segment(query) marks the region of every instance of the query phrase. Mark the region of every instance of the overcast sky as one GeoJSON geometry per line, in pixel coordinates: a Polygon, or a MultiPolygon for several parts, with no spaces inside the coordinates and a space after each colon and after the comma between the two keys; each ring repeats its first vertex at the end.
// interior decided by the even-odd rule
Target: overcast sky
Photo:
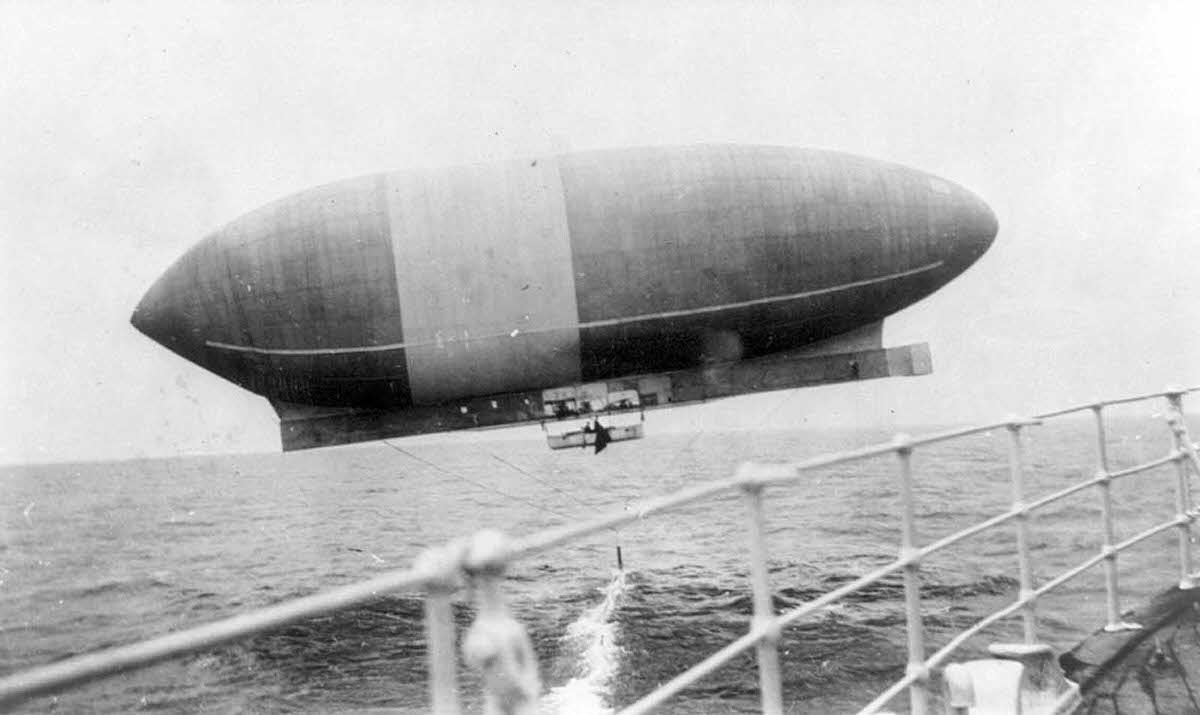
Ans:
{"type": "Polygon", "coordinates": [[[662,416],[663,429],[726,428],[772,409],[771,426],[845,424],[876,426],[983,419],[1200,380],[1200,18],[1196,4],[993,2],[903,3],[628,2],[564,3],[549,1],[523,4],[369,3],[0,3],[0,462],[278,450],[277,420],[266,402],[185,362],[132,330],[127,318],[146,288],[191,244],[238,215],[295,190],[364,173],[633,145],[726,142],[825,147],[898,162],[949,178],[978,193],[994,208],[1002,227],[994,247],[976,266],[931,298],[889,320],[886,343],[930,342],[935,375],[731,400],[662,416]]]}

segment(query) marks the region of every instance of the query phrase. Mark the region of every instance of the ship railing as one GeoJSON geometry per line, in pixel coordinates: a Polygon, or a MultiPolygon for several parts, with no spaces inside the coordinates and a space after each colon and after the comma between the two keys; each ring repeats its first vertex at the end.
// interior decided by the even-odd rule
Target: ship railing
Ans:
{"type": "MultiPolygon", "coordinates": [[[[744,495],[748,533],[753,614],[748,632],[621,711],[628,714],[650,712],[751,649],[756,650],[762,711],[773,715],[784,711],[778,648],[782,630],[848,596],[899,572],[903,579],[908,655],[905,675],[858,712],[876,714],[907,689],[911,712],[920,715],[931,708],[930,676],[972,637],[1000,621],[1020,613],[1024,644],[1037,644],[1037,600],[1097,565],[1104,565],[1107,631],[1136,627],[1122,622],[1117,573],[1118,554],[1156,535],[1173,529],[1177,532],[1179,588],[1197,587],[1191,548],[1191,524],[1200,512],[1192,501],[1189,472],[1200,474],[1200,458],[1183,421],[1183,397],[1200,386],[1090,403],[1038,415],[914,437],[899,435],[891,442],[793,462],[744,464],[733,478],[683,489],[598,518],[513,539],[487,531],[428,550],[417,559],[414,567],[141,642],[74,657],[0,678],[0,707],[8,707],[76,685],[201,651],[303,620],[359,606],[396,591],[423,591],[431,711],[451,715],[461,712],[452,601],[465,582],[472,584],[477,616],[462,641],[465,659],[482,672],[486,712],[535,714],[540,691],[536,661],[526,632],[503,603],[503,571],[512,562],[682,506],[735,491],[744,495]],[[902,530],[896,559],[808,602],[777,615],[769,577],[764,500],[765,488],[797,481],[812,471],[885,456],[896,456],[902,530]],[[1010,510],[921,547],[917,545],[912,455],[919,448],[998,430],[1007,430],[1012,502],[1010,510]],[[1015,526],[1019,598],[964,630],[931,655],[926,655],[919,570],[922,560],[968,538],[1012,522],[1015,526]],[[1091,478],[1030,502],[1025,494],[1024,430],[1047,419],[1089,410],[1095,416],[1097,473],[1091,478]],[[1035,588],[1027,524],[1032,512],[1093,486],[1100,492],[1102,547],[1098,553],[1035,588]],[[1108,457],[1105,412],[1111,406],[1164,398],[1174,446],[1164,457],[1113,471],[1108,457]],[[1117,543],[1110,486],[1114,481],[1174,464],[1176,515],[1117,543]]],[[[1060,706],[1078,695],[1066,691],[1060,706]]],[[[966,712],[948,703],[952,712],[966,712]]]]}

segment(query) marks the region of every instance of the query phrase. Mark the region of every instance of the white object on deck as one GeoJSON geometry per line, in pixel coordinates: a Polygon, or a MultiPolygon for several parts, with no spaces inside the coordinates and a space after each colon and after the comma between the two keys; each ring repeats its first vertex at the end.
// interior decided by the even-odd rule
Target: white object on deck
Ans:
{"type": "Polygon", "coordinates": [[[1047,715],[1072,712],[1081,701],[1079,686],[1065,678],[1059,666],[1053,649],[1045,644],[994,644],[988,648],[993,658],[975,660],[947,666],[944,672],[946,712],[955,715],[1047,715]]]}

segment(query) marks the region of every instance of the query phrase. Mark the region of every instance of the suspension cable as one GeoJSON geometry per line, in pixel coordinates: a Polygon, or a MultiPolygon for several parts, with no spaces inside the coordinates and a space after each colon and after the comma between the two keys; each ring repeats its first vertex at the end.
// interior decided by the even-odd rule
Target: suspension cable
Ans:
{"type": "MultiPolygon", "coordinates": [[[[776,400],[775,404],[768,410],[764,412],[753,429],[759,429],[785,404],[804,387],[796,387],[788,390],[776,400]]],[[[692,436],[684,446],[676,450],[673,458],[662,471],[667,472],[676,465],[684,453],[688,451],[696,441],[706,434],[705,430],[701,428],[692,436]]]]}
{"type": "MultiPolygon", "coordinates": [[[[588,502],[537,477],[531,473],[508,461],[494,454],[490,454],[494,459],[506,465],[536,482],[570,498],[589,509],[596,509],[599,505],[588,502]]],[[[619,571],[624,571],[624,566],[620,528],[611,526],[607,528],[613,533],[617,566],[619,571]]]]}
{"type": "Polygon", "coordinates": [[[586,501],[556,486],[537,477],[528,471],[494,454],[489,454],[492,458],[522,474],[545,487],[574,500],[583,506],[594,510],[598,505],[586,501]]]}
{"type": "Polygon", "coordinates": [[[479,482],[470,479],[441,467],[435,463],[420,457],[396,445],[385,439],[381,441],[388,446],[414,460],[429,466],[449,476],[477,487],[509,499],[522,502],[537,509],[549,512],[556,515],[565,520],[569,521],[573,518],[556,510],[522,497],[511,494],[479,482]]]}

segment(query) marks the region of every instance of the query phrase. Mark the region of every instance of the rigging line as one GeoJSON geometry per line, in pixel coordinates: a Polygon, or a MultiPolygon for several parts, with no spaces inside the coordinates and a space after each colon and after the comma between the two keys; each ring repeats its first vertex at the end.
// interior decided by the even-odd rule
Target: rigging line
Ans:
{"type": "MultiPolygon", "coordinates": [[[[572,494],[538,478],[531,473],[494,454],[489,454],[496,460],[506,465],[532,479],[536,482],[557,492],[573,499],[588,509],[596,509],[597,505],[585,501],[572,494]]],[[[619,527],[611,526],[607,528],[612,532],[614,537],[618,570],[624,571],[624,567],[621,542],[621,533],[619,527]]]]}
{"type": "MultiPolygon", "coordinates": [[[[534,481],[542,485],[574,500],[585,507],[591,509],[597,508],[596,504],[584,500],[571,493],[559,488],[552,484],[543,480],[526,470],[494,454],[490,454],[494,459],[525,475],[534,481]]],[[[615,530],[615,528],[611,527],[609,528],[615,530]]]]}
{"type": "MultiPolygon", "coordinates": [[[[532,479],[536,482],[557,492],[573,499],[588,509],[596,509],[597,505],[585,501],[572,494],[538,478],[531,473],[494,454],[490,454],[494,459],[506,465],[532,479]]],[[[624,570],[621,546],[621,533],[619,528],[611,526],[607,528],[614,534],[618,568],[620,570],[624,570]]]]}
{"type": "MultiPolygon", "coordinates": [[[[452,477],[499,495],[525,503],[535,508],[549,512],[569,521],[571,518],[559,511],[472,480],[450,471],[434,463],[420,457],[384,439],[382,442],[393,449],[417,461],[432,467],[452,477]]],[[[620,531],[613,527],[610,528],[617,540],[616,549],[618,568],[623,571],[624,567],[620,542],[620,531]]],[[[543,482],[527,472],[494,455],[490,455],[494,458],[523,473],[537,481],[558,491],[563,491],[543,482]]],[[[589,508],[594,507],[568,493],[562,492],[572,497],[589,508]]]]}
{"type": "Polygon", "coordinates": [[[475,481],[450,471],[434,463],[420,457],[384,439],[382,442],[388,446],[412,459],[425,464],[447,475],[480,488],[510,499],[523,502],[535,508],[552,513],[568,521],[573,518],[556,510],[534,502],[475,481]]]}
{"type": "Polygon", "coordinates": [[[696,432],[688,441],[684,446],[676,450],[671,460],[665,467],[660,470],[660,474],[668,474],[677,465],[681,458],[705,433],[704,429],[700,428],[696,432]]]}
{"type": "Polygon", "coordinates": [[[768,420],[785,404],[801,390],[806,388],[800,387],[796,387],[788,390],[783,394],[772,408],[764,414],[754,429],[762,428],[768,420]]]}
{"type": "MultiPolygon", "coordinates": [[[[788,390],[776,400],[776,404],[762,414],[753,429],[759,429],[785,404],[799,392],[804,387],[796,387],[788,390]]],[[[674,467],[685,452],[701,437],[707,432],[701,427],[683,447],[675,451],[675,456],[662,472],[666,472],[674,467]]]]}

